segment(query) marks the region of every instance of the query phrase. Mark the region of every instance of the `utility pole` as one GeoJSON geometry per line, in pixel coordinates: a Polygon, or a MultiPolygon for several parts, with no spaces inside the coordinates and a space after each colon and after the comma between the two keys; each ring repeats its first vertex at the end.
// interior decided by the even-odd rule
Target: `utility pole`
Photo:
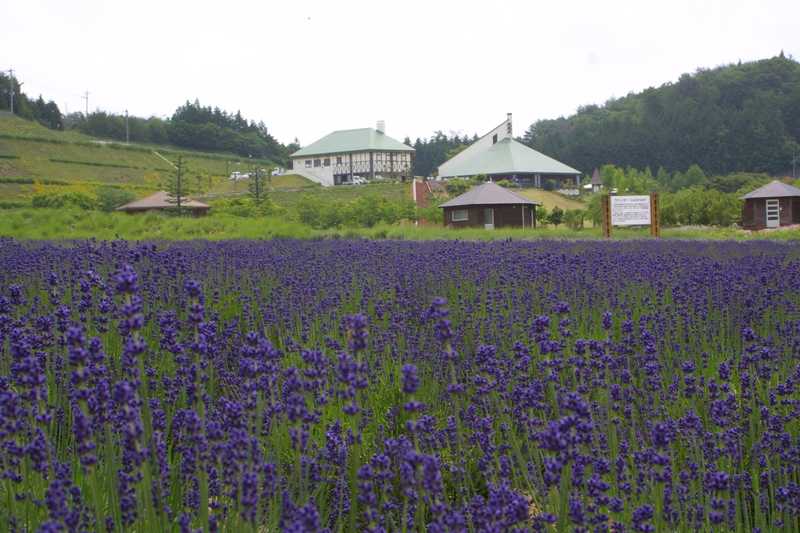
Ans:
{"type": "Polygon", "coordinates": [[[83,96],[81,98],[85,100],[85,116],[88,121],[89,112],[89,108],[88,104],[89,100],[89,91],[87,90],[83,96]]]}
{"type": "Polygon", "coordinates": [[[9,91],[10,107],[10,111],[13,116],[14,112],[14,72],[13,68],[8,70],[9,74],[9,91]]]}
{"type": "Polygon", "coordinates": [[[129,144],[129,132],[128,115],[128,111],[126,108],[125,113],[125,122],[126,140],[126,144],[129,144]]]}

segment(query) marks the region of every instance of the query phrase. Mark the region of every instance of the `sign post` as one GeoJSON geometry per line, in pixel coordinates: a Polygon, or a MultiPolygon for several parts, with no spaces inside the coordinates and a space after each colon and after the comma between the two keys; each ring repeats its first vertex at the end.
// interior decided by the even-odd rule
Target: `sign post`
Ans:
{"type": "Polygon", "coordinates": [[[654,237],[660,237],[658,194],[654,192],[649,195],[615,196],[603,195],[601,199],[602,223],[603,236],[610,239],[612,226],[641,226],[646,225],[650,226],[650,234],[654,237]]]}
{"type": "Polygon", "coordinates": [[[659,206],[659,197],[657,192],[652,192],[650,195],[650,215],[651,221],[650,230],[651,236],[656,238],[660,237],[659,206]]]}

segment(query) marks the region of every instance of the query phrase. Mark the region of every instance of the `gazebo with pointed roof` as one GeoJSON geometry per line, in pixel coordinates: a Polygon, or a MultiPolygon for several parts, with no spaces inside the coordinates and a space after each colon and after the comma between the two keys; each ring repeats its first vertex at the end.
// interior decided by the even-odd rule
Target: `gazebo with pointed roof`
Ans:
{"type": "Polygon", "coordinates": [[[482,227],[489,229],[504,227],[535,227],[535,207],[540,204],[492,182],[487,182],[472,189],[440,205],[444,212],[444,222],[446,226],[455,227],[482,227]]]}
{"type": "Polygon", "coordinates": [[[741,197],[744,202],[742,209],[742,227],[755,230],[800,224],[800,188],[775,180],[741,197]]]}
{"type": "MultiPolygon", "coordinates": [[[[131,213],[150,211],[167,210],[173,210],[177,209],[177,204],[175,200],[171,198],[168,192],[164,191],[160,191],[141,199],[133,201],[117,208],[116,210],[131,213]]],[[[205,214],[211,206],[204,203],[184,197],[181,202],[181,208],[186,210],[197,216],[205,214]]]]}

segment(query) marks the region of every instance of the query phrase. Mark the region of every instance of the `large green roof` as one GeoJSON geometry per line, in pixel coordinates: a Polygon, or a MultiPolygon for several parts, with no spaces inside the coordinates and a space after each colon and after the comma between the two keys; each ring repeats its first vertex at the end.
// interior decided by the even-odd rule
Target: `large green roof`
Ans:
{"type": "Polygon", "coordinates": [[[342,130],[336,131],[299,150],[290,156],[294,157],[320,155],[371,150],[378,151],[393,151],[414,152],[413,148],[398,141],[372,128],[359,128],[361,129],[342,130]]]}
{"type": "Polygon", "coordinates": [[[524,174],[528,173],[576,175],[581,172],[541,153],[511,138],[505,138],[483,149],[472,151],[467,150],[457,155],[439,167],[439,177],[450,177],[504,174],[524,174]]]}

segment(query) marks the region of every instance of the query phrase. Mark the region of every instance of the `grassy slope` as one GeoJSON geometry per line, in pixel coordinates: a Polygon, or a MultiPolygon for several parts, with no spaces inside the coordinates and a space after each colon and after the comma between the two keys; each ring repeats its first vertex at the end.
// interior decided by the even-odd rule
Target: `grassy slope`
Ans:
{"type": "Polygon", "coordinates": [[[300,194],[296,191],[276,191],[272,193],[271,197],[275,203],[291,209],[304,195],[319,197],[334,202],[345,202],[353,200],[361,196],[375,195],[392,200],[411,199],[411,192],[409,183],[375,183],[361,186],[312,187],[302,190],[300,194]]]}
{"type": "MultiPolygon", "coordinates": [[[[303,238],[330,238],[353,237],[424,240],[437,239],[464,239],[468,240],[564,238],[569,239],[601,239],[600,230],[595,228],[575,231],[563,227],[488,231],[481,229],[452,230],[439,227],[417,227],[409,224],[388,226],[382,225],[371,228],[346,228],[335,230],[316,230],[283,218],[243,218],[217,214],[199,218],[180,218],[157,214],[132,215],[90,211],[43,209],[12,209],[0,211],[0,236],[28,239],[121,238],[141,240],[152,239],[176,240],[185,239],[260,239],[280,237],[303,238]]],[[[663,230],[664,238],[689,239],[735,239],[740,240],[761,239],[800,240],[800,230],[795,229],[764,232],[748,232],[731,229],[699,228],[677,228],[663,230]]],[[[644,229],[614,229],[614,237],[618,239],[649,238],[648,230],[644,229]]]]}
{"type": "MultiPolygon", "coordinates": [[[[310,180],[295,174],[288,174],[286,175],[271,177],[267,184],[273,192],[300,191],[306,191],[313,188],[322,188],[310,180]]],[[[213,198],[230,196],[234,197],[248,194],[250,181],[246,180],[233,181],[229,180],[222,180],[214,185],[214,186],[204,197],[209,199],[213,198]]]]}
{"type": "Polygon", "coordinates": [[[557,206],[563,210],[572,209],[582,209],[586,207],[584,203],[578,200],[569,198],[557,193],[539,189],[529,188],[516,191],[520,194],[530,199],[541,203],[548,211],[552,211],[553,208],[557,206]]]}
{"type": "MultiPolygon", "coordinates": [[[[122,185],[133,184],[156,190],[170,172],[170,164],[152,152],[156,150],[173,162],[179,154],[183,156],[192,180],[198,175],[202,177],[202,189],[207,189],[211,178],[211,186],[224,180],[228,173],[239,168],[249,167],[250,163],[238,156],[227,154],[207,154],[168,147],[158,147],[139,145],[128,146],[111,143],[98,143],[96,139],[71,131],[62,132],[50,130],[33,122],[5,115],[0,117],[0,155],[16,155],[16,159],[0,159],[0,177],[28,177],[38,179],[53,179],[69,181],[75,183],[104,183],[122,185]],[[63,163],[51,159],[67,160],[80,163],[63,163]]],[[[31,186],[0,188],[0,199],[8,199],[7,194],[16,197],[29,195],[32,190],[31,186]]]]}

